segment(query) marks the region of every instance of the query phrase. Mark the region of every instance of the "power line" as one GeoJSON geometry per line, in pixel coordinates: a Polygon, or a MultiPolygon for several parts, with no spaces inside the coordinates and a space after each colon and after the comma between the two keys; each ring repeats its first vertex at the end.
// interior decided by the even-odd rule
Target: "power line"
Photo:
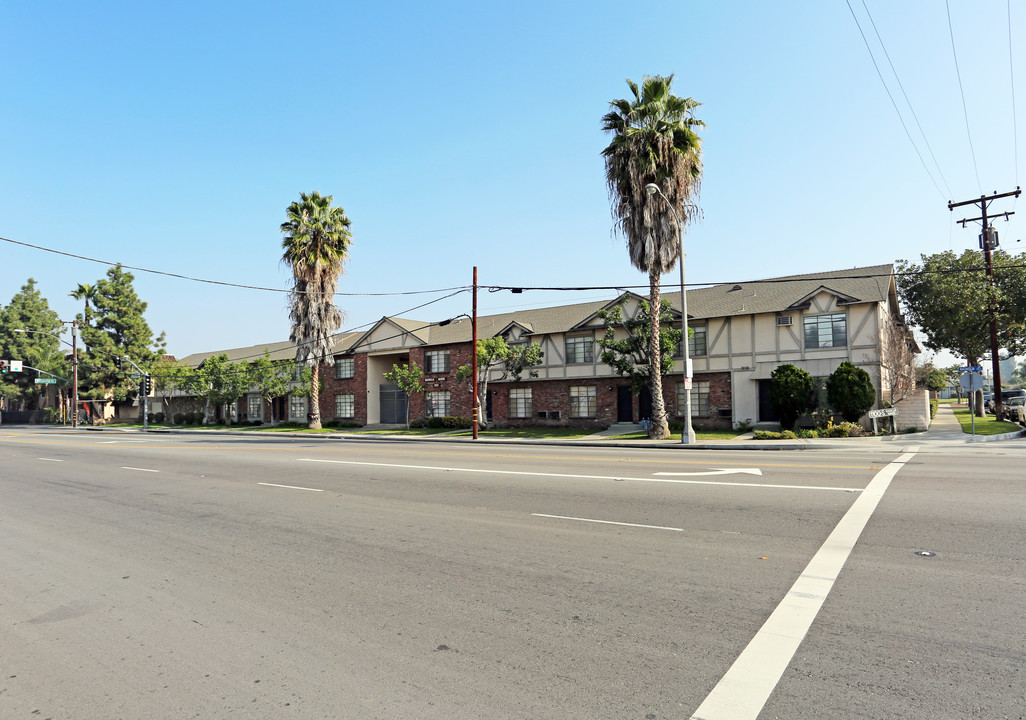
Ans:
{"type": "Polygon", "coordinates": [[[891,92],[884,79],[868,41],[856,16],[849,0],[845,0],[853,17],[869,53],[879,78],[882,83],[909,141],[912,145],[924,169],[940,195],[945,197],[935,179],[926,164],[918,147],[912,137],[891,92]]]}
{"type": "MultiPolygon", "coordinates": [[[[1019,185],[1018,170],[1017,120],[1016,115],[1015,92],[1012,44],[1011,11],[1011,0],[1007,0],[1008,33],[1009,43],[1010,78],[1013,120],[1014,156],[1014,168],[1016,183],[1017,187],[1019,185]]],[[[1013,209],[1015,204],[1013,200],[1013,209]]]]}
{"type": "Polygon", "coordinates": [[[873,18],[869,10],[865,0],[862,0],[862,4],[872,25],[877,38],[888,62],[905,100],[927,147],[930,155],[948,192],[949,196],[953,195],[933,151],[931,146],[914,109],[902,84],[873,18]]]}
{"type": "MultiPolygon", "coordinates": [[[[291,290],[250,285],[198,278],[174,273],[133,266],[118,262],[112,262],[75,254],[11,239],[4,237],[0,237],[0,241],[64,256],[110,266],[120,266],[125,269],[195,282],[222,286],[289,294],[295,292],[291,290]]],[[[393,292],[365,293],[335,292],[335,296],[372,297],[381,296],[395,296],[425,294],[431,294],[456,290],[462,291],[468,290],[470,286],[462,286],[428,290],[393,292]]]]}
{"type": "Polygon", "coordinates": [[[953,54],[963,107],[968,140],[971,152],[976,177],[981,194],[982,194],[982,184],[979,177],[978,168],[970,130],[967,107],[965,98],[964,89],[962,84],[953,34],[953,28],[951,20],[950,7],[949,0],[945,0],[950,35],[953,54]]]}

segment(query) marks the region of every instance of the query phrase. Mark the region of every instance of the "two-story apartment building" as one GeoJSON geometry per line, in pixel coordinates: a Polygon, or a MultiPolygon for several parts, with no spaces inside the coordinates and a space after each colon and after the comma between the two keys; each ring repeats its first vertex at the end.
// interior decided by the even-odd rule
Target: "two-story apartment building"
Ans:
{"type": "MultiPolygon", "coordinates": [[[[867,370],[877,390],[878,404],[887,399],[898,375],[908,375],[908,353],[894,352],[895,341],[918,351],[900,314],[891,264],[688,290],[689,355],[693,358],[692,412],[696,423],[709,425],[776,420],[767,396],[770,373],[780,364],[791,363],[824,380],[844,360],[867,370]]],[[[543,423],[601,427],[646,418],[652,406],[647,391],[633,397],[627,382],[599,360],[598,341],[606,327],[598,312],[624,300],[627,314],[636,313],[641,297],[630,295],[603,301],[528,310],[478,317],[478,338],[501,336],[511,343],[537,342],[544,352],[542,364],[519,382],[492,380],[484,413],[500,426],[543,423]]],[[[362,424],[405,422],[408,401],[410,418],[452,415],[471,416],[473,400],[467,383],[456,381],[455,370],[471,361],[472,321],[465,319],[443,325],[385,316],[366,332],[340,338],[332,367],[321,370],[325,386],[320,398],[322,417],[349,420],[362,424]],[[383,377],[393,366],[416,362],[424,371],[425,391],[408,398],[383,377]]],[[[684,405],[682,364],[677,357],[673,372],[664,378],[665,403],[671,420],[679,417],[684,405]]],[[[921,393],[906,401],[901,427],[928,425],[926,402],[921,393]]],[[[680,296],[673,292],[663,294],[679,319],[680,296]]]]}

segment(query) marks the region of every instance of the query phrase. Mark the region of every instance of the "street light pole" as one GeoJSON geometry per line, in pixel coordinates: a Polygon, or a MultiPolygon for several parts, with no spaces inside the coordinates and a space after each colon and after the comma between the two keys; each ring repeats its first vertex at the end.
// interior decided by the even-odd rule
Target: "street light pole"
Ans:
{"type": "MultiPolygon", "coordinates": [[[[687,301],[685,287],[685,275],[684,226],[675,208],[659,187],[652,182],[644,186],[649,196],[657,194],[665,201],[674,218],[678,230],[680,289],[682,325],[682,336],[681,340],[683,365],[682,372],[684,388],[684,426],[681,436],[681,444],[693,444],[697,441],[692,424],[692,412],[690,395],[692,380],[690,366],[688,328],[687,301]]],[[[653,308],[651,312],[660,312],[661,308],[653,308]]]]}

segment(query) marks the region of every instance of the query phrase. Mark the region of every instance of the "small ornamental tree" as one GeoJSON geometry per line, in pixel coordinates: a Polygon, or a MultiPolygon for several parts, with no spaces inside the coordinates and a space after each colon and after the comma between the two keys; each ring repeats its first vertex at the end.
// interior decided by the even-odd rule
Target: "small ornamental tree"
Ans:
{"type": "MultiPolygon", "coordinates": [[[[652,370],[650,347],[652,317],[650,305],[647,300],[642,300],[638,311],[633,318],[624,318],[625,297],[619,303],[608,310],[601,310],[596,314],[606,322],[606,330],[598,345],[603,349],[599,358],[618,374],[630,380],[632,394],[638,394],[646,386],[650,385],[652,370]],[[617,329],[625,331],[625,337],[617,337],[617,329]]],[[[680,345],[683,330],[670,327],[669,323],[673,320],[669,301],[663,299],[661,303],[660,323],[660,373],[665,376],[673,371],[673,357],[680,345]]]]}
{"type": "Polygon", "coordinates": [[[811,395],[815,387],[815,380],[809,373],[791,364],[782,364],[771,373],[769,394],[770,398],[770,404],[779,417],[782,428],[786,430],[793,429],[798,417],[809,410],[811,406],[811,395]]]}
{"type": "Polygon", "coordinates": [[[250,361],[248,365],[251,385],[260,395],[264,404],[270,407],[271,415],[269,420],[272,424],[278,420],[274,416],[274,406],[273,399],[288,394],[290,382],[293,376],[293,367],[291,363],[286,361],[274,361],[270,359],[269,351],[265,348],[264,356],[250,361]]]}
{"type": "MultiPolygon", "coordinates": [[[[383,374],[383,377],[394,384],[407,394],[423,392],[425,388],[420,381],[424,374],[423,370],[415,361],[407,365],[394,364],[392,370],[383,374]]],[[[406,423],[409,427],[409,403],[407,400],[406,407],[406,423]]]]}
{"type": "MultiPolygon", "coordinates": [[[[478,339],[477,348],[477,357],[479,404],[479,412],[483,415],[477,419],[480,427],[487,427],[486,409],[487,389],[490,380],[501,381],[509,379],[513,382],[519,382],[526,371],[530,377],[537,377],[537,371],[533,369],[542,363],[543,353],[541,346],[537,343],[519,344],[509,345],[502,336],[478,339]]],[[[458,368],[455,375],[458,382],[470,380],[473,374],[471,365],[465,365],[458,368]]]]}
{"type": "Polygon", "coordinates": [[[827,381],[827,395],[829,404],[841,413],[842,417],[849,422],[856,422],[874,405],[876,398],[876,393],[869,375],[865,370],[856,366],[849,361],[845,361],[830,375],[827,381]]]}

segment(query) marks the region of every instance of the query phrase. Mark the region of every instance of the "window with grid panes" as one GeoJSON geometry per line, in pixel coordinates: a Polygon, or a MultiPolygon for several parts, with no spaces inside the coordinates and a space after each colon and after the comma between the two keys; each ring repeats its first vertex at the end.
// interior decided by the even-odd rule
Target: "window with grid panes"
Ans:
{"type": "Polygon", "coordinates": [[[597,416],[597,392],[595,386],[570,386],[570,405],[569,412],[571,418],[592,418],[597,416]]]}
{"type": "MultiPolygon", "coordinates": [[[[693,334],[689,333],[688,346],[689,357],[699,357],[707,355],[707,325],[693,325],[688,328],[693,334]]],[[[682,357],[682,347],[679,342],[676,347],[674,357],[678,358],[682,357]]]]}
{"type": "Polygon", "coordinates": [[[296,420],[305,420],[307,415],[307,398],[300,396],[290,396],[290,418],[296,420]]]}
{"type": "Polygon", "coordinates": [[[440,373],[449,371],[449,359],[450,351],[446,350],[439,350],[437,351],[427,351],[425,354],[425,373],[440,373]]]}
{"type": "MultiPolygon", "coordinates": [[[[691,406],[692,416],[703,417],[709,417],[711,413],[709,394],[710,392],[710,381],[693,381],[693,386],[691,392],[691,406]]],[[[677,397],[677,415],[683,417],[685,408],[684,383],[676,383],[677,397]]]]}
{"type": "Polygon", "coordinates": [[[591,336],[570,336],[565,338],[566,364],[577,364],[593,362],[593,348],[594,342],[591,336]]]}
{"type": "Polygon", "coordinates": [[[530,388],[512,388],[509,392],[509,414],[510,418],[532,418],[532,392],[530,388]]]}
{"type": "Polygon", "coordinates": [[[433,391],[426,393],[426,408],[428,417],[445,417],[450,415],[450,395],[449,391],[433,391]]]}
{"type": "Polygon", "coordinates": [[[249,395],[247,399],[247,415],[250,420],[257,420],[262,418],[262,408],[263,404],[262,399],[259,395],[249,395]]]}
{"type": "Polygon", "coordinates": [[[805,349],[814,349],[840,347],[846,347],[846,317],[844,313],[813,316],[804,318],[805,349]]]}
{"type": "Polygon", "coordinates": [[[335,394],[335,417],[340,419],[353,418],[355,415],[355,396],[352,394],[335,394]]]}
{"type": "Polygon", "coordinates": [[[355,369],[355,359],[350,357],[351,358],[335,358],[335,379],[348,379],[354,377],[355,369]]]}

